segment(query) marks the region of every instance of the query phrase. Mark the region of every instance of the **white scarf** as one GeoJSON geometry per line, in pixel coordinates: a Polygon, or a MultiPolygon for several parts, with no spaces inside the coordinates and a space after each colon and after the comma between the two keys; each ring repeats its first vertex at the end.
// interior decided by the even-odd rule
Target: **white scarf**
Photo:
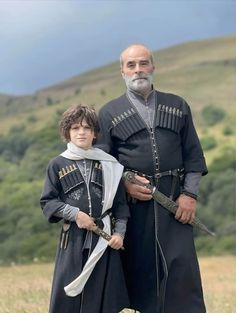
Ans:
{"type": "MultiPolygon", "coordinates": [[[[87,159],[94,160],[99,160],[101,163],[103,171],[104,189],[104,202],[102,212],[103,213],[112,207],[113,201],[121,178],[123,171],[123,166],[113,157],[100,149],[96,148],[91,148],[87,150],[82,149],[77,146],[70,141],[67,145],[67,150],[60,154],[65,158],[73,160],[87,159]]],[[[81,293],[84,287],[96,264],[106,250],[108,243],[106,240],[100,237],[93,251],[86,262],[80,275],[68,285],[64,287],[64,289],[67,295],[72,297],[76,296],[81,293]]],[[[103,230],[109,234],[111,234],[111,229],[110,218],[107,214],[103,219],[104,226],[103,230]]]]}

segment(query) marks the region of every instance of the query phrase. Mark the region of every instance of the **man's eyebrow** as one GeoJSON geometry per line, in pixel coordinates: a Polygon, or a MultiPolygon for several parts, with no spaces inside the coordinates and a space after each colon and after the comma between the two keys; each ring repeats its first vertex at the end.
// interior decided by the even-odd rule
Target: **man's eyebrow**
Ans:
{"type": "Polygon", "coordinates": [[[133,64],[137,63],[133,60],[129,60],[131,61],[127,61],[127,64],[133,64]]]}
{"type": "Polygon", "coordinates": [[[151,61],[148,59],[142,59],[137,61],[133,60],[127,61],[127,64],[138,64],[142,63],[147,62],[147,63],[151,61]]]}

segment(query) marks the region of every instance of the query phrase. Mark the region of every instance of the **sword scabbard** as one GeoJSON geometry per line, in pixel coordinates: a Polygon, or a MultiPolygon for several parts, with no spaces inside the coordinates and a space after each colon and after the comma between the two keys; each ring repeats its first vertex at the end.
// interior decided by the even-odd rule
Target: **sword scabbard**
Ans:
{"type": "MultiPolygon", "coordinates": [[[[137,184],[141,186],[145,187],[152,191],[152,196],[155,201],[160,204],[163,208],[167,209],[171,213],[175,214],[178,207],[177,203],[172,200],[162,193],[154,186],[150,184],[146,184],[135,178],[136,174],[131,171],[127,171],[123,173],[123,178],[131,183],[137,184]]],[[[190,225],[194,226],[198,228],[208,234],[215,237],[215,233],[214,233],[207,228],[207,226],[202,223],[199,218],[196,217],[190,225]]]]}

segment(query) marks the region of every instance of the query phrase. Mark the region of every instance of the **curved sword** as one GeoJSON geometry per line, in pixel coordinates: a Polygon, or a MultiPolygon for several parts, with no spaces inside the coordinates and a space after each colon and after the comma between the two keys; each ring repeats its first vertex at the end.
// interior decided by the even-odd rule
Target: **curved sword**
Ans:
{"type": "MultiPolygon", "coordinates": [[[[123,178],[131,183],[137,184],[141,186],[145,187],[151,190],[153,199],[163,207],[173,214],[175,214],[178,207],[178,204],[159,191],[156,187],[151,185],[152,184],[146,184],[135,178],[135,173],[130,171],[126,171],[123,175],[123,178]]],[[[198,228],[208,234],[215,237],[215,233],[209,230],[206,225],[205,225],[201,222],[199,218],[195,217],[192,223],[189,223],[189,224],[198,228]]]]}

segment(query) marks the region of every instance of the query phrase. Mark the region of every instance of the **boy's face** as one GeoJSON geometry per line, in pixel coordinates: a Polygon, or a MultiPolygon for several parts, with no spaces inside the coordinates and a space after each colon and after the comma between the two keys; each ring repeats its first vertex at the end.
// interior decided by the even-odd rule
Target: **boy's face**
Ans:
{"type": "Polygon", "coordinates": [[[78,123],[72,124],[72,125],[69,132],[71,142],[75,144],[77,146],[81,148],[86,150],[90,148],[91,148],[93,140],[95,137],[94,132],[91,128],[87,123],[85,119],[81,121],[83,122],[82,123],[78,123]]]}

